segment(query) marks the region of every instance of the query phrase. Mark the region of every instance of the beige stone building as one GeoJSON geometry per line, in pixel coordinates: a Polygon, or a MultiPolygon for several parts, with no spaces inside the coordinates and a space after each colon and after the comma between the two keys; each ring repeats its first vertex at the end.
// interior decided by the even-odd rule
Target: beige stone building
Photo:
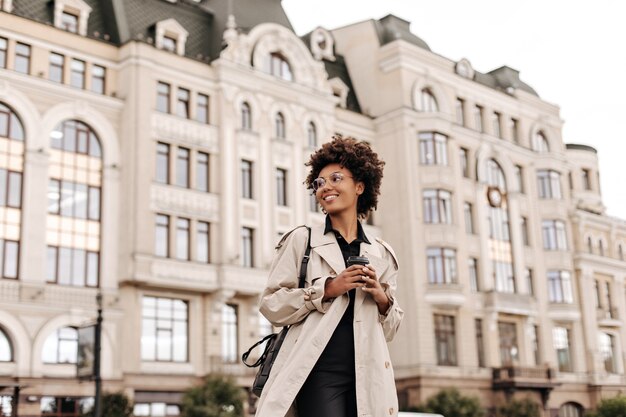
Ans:
{"type": "Polygon", "coordinates": [[[594,148],[564,144],[558,107],[544,101],[506,65],[485,74],[475,71],[468,60],[454,62],[431,51],[427,44],[409,31],[409,23],[393,15],[332,30],[319,28],[303,37],[296,36],[278,0],[1,0],[0,27],[0,415],[76,416],[92,402],[93,383],[77,379],[78,328],[95,322],[98,292],[103,300],[102,378],[105,391],[122,390],[134,399],[136,416],[179,415],[181,392],[209,373],[229,373],[245,388],[253,375],[237,361],[243,350],[271,329],[258,313],[257,303],[277,238],[295,225],[324,220],[303,184],[307,155],[337,131],[369,141],[387,162],[381,207],[368,221],[366,232],[381,236],[395,247],[402,266],[399,299],[407,314],[392,348],[401,406],[416,405],[443,387],[456,386],[491,409],[510,397],[530,397],[545,407],[545,416],[574,417],[624,388],[626,328],[625,266],[626,222],[605,215],[598,182],[599,168],[594,148]]]}

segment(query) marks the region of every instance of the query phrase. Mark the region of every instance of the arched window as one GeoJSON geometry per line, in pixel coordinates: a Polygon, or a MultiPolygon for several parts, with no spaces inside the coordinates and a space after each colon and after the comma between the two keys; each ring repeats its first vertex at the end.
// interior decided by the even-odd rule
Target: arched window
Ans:
{"type": "Polygon", "coordinates": [[[311,148],[316,148],[317,146],[317,133],[315,124],[311,121],[308,125],[307,130],[308,146],[311,148]]]}
{"type": "Polygon", "coordinates": [[[0,362],[9,362],[13,361],[13,351],[12,346],[10,340],[4,331],[0,327],[0,362]]]}
{"type": "Polygon", "coordinates": [[[4,278],[17,279],[19,272],[19,261],[21,226],[20,220],[21,216],[22,182],[24,163],[24,152],[25,146],[24,141],[25,137],[23,125],[16,113],[8,106],[0,102],[0,206],[3,214],[0,218],[0,255],[0,277],[4,278]]]}
{"type": "Polygon", "coordinates": [[[275,76],[287,81],[292,81],[293,79],[291,68],[285,57],[281,53],[275,52],[270,54],[270,66],[269,70],[271,75],[275,76]]]}
{"type": "Polygon", "coordinates": [[[583,417],[583,406],[573,402],[569,402],[562,405],[559,409],[558,413],[558,417],[583,417]]]}
{"type": "Polygon", "coordinates": [[[286,139],[285,119],[282,113],[278,112],[275,117],[275,137],[279,139],[286,139]]]}
{"type": "Polygon", "coordinates": [[[487,161],[487,165],[486,178],[488,187],[487,191],[488,193],[487,197],[489,204],[488,210],[489,216],[489,244],[496,291],[506,293],[516,293],[516,287],[513,264],[513,256],[510,235],[510,225],[506,192],[507,188],[504,173],[500,165],[492,159],[487,161]]]}
{"type": "Polygon", "coordinates": [[[241,106],[241,129],[246,130],[252,130],[252,117],[250,105],[246,102],[243,102],[241,106]]]}
{"type": "Polygon", "coordinates": [[[533,151],[540,153],[544,153],[549,152],[549,146],[548,141],[546,137],[542,131],[538,131],[533,135],[532,142],[532,147],[533,151]]]}
{"type": "Polygon", "coordinates": [[[420,98],[421,102],[421,111],[426,112],[437,112],[439,111],[437,102],[435,97],[429,88],[425,88],[421,90],[420,98]]]}
{"type": "Polygon", "coordinates": [[[99,285],[99,264],[101,217],[102,171],[102,151],[99,139],[89,126],[79,120],[66,120],[58,125],[50,134],[51,148],[48,193],[47,240],[47,282],[65,285],[95,287],[99,285]]]}
{"type": "Polygon", "coordinates": [[[78,333],[75,327],[64,327],[59,329],[58,329],[48,336],[43,346],[42,355],[42,360],[44,363],[63,364],[74,364],[77,362],[78,342],[78,333]]]}

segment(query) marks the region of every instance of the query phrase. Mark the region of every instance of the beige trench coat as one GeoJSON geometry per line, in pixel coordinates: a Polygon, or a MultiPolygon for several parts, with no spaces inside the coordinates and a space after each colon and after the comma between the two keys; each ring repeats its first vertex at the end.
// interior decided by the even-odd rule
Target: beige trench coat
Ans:
{"type": "MultiPolygon", "coordinates": [[[[349,304],[349,296],[345,294],[335,299],[323,302],[324,286],[327,279],[335,276],[345,269],[342,253],[334,235],[330,233],[324,235],[324,225],[311,227],[311,254],[308,266],[305,288],[298,288],[298,270],[306,248],[308,233],[306,228],[301,226],[286,234],[276,248],[276,253],[270,269],[269,278],[260,303],[260,311],[276,327],[291,326],[275,362],[257,407],[256,417],[297,417],[294,400],[304,382],[323,351],[349,304]]],[[[398,263],[390,246],[381,240],[368,238],[372,244],[361,243],[360,252],[370,260],[391,302],[390,309],[381,316],[372,297],[357,288],[354,309],[354,326],[356,389],[358,417],[398,416],[398,404],[394,375],[386,342],[392,340],[404,315],[395,298],[398,263]]]]}

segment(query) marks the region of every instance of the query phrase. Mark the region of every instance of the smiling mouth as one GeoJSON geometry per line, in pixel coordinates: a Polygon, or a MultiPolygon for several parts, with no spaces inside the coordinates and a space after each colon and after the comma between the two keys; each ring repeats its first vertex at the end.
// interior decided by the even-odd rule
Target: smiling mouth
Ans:
{"type": "Polygon", "coordinates": [[[332,201],[338,197],[337,195],[328,195],[323,198],[323,200],[327,202],[332,201]]]}

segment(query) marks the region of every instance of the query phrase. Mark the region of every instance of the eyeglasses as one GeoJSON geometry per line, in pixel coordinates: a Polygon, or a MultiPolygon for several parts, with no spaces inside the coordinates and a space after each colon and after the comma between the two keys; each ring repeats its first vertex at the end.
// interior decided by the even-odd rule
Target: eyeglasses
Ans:
{"type": "MultiPolygon", "coordinates": [[[[354,178],[344,174],[340,172],[332,172],[328,177],[329,182],[332,186],[336,186],[341,183],[344,177],[354,178]]],[[[313,190],[316,192],[321,188],[325,186],[327,180],[323,177],[319,177],[312,181],[313,190]]]]}

